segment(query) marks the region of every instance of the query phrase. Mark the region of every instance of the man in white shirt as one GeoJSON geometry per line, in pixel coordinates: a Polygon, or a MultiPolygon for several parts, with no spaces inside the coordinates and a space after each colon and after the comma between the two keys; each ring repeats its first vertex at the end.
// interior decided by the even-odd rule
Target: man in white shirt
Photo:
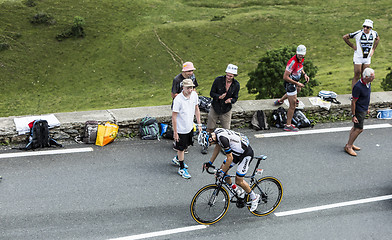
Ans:
{"type": "Polygon", "coordinates": [[[380,38],[377,32],[373,30],[373,21],[369,19],[365,19],[363,25],[363,29],[359,30],[355,32],[344,35],[343,39],[351,48],[355,50],[353,58],[354,68],[354,76],[352,82],[352,88],[357,82],[360,78],[363,71],[370,66],[371,62],[371,57],[372,57],[377,46],[379,42],[380,38]],[[351,38],[355,38],[356,44],[351,43],[350,40],[351,38]]]}
{"type": "Polygon", "coordinates": [[[196,116],[198,127],[199,132],[202,132],[200,116],[200,111],[198,105],[198,95],[193,89],[195,85],[191,79],[184,79],[182,82],[183,89],[181,93],[176,96],[173,102],[172,121],[174,135],[173,133],[175,144],[174,148],[177,150],[177,155],[173,158],[172,162],[179,167],[178,174],[187,179],[191,178],[191,175],[189,174],[187,169],[188,167],[184,162],[184,150],[188,148],[188,146],[193,145],[193,128],[194,116],[196,116]]]}

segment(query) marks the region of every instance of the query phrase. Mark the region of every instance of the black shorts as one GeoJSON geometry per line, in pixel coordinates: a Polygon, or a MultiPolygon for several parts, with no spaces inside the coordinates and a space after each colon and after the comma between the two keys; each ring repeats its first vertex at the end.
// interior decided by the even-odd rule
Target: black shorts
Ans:
{"type": "Polygon", "coordinates": [[[284,84],[285,89],[287,93],[294,92],[297,90],[296,85],[293,84],[285,81],[284,84]]]}
{"type": "Polygon", "coordinates": [[[175,144],[174,148],[180,151],[183,151],[189,147],[187,146],[193,145],[193,129],[190,133],[186,134],[178,134],[179,136],[179,141],[177,142],[175,142],[175,144]]]}
{"type": "Polygon", "coordinates": [[[364,121],[366,117],[367,112],[356,112],[356,114],[355,115],[358,121],[358,123],[354,123],[354,128],[363,129],[364,123],[364,121]]]}
{"type": "Polygon", "coordinates": [[[238,163],[242,161],[245,157],[250,156],[252,159],[254,156],[254,152],[250,145],[249,145],[245,151],[239,156],[234,156],[233,154],[233,163],[237,164],[238,163]]]}

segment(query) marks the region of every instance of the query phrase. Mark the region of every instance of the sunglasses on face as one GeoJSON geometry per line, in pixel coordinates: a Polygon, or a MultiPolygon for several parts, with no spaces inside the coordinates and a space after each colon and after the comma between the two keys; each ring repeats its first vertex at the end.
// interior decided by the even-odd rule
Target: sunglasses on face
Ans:
{"type": "Polygon", "coordinates": [[[362,26],[367,29],[371,29],[371,27],[367,26],[362,26]]]}

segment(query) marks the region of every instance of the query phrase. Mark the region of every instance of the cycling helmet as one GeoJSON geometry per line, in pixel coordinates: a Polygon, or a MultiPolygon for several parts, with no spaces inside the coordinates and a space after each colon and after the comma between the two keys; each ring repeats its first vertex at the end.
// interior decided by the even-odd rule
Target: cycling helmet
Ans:
{"type": "Polygon", "coordinates": [[[211,134],[206,131],[202,131],[202,133],[201,131],[198,137],[198,141],[199,145],[203,146],[204,147],[208,147],[210,143],[209,140],[209,139],[211,136],[211,134]]]}

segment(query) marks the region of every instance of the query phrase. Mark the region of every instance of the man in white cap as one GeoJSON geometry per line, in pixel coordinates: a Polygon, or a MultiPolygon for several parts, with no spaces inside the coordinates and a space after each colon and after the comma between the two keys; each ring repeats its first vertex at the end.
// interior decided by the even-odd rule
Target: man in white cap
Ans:
{"type": "Polygon", "coordinates": [[[354,51],[353,61],[354,65],[354,76],[352,82],[352,88],[357,82],[360,78],[363,71],[370,66],[371,62],[371,57],[372,57],[377,46],[379,42],[380,38],[377,32],[373,30],[373,21],[369,19],[365,19],[363,25],[363,29],[359,30],[355,32],[344,35],[343,39],[354,51]],[[356,44],[351,43],[350,40],[351,38],[355,38],[356,44]]]}
{"type": "Polygon", "coordinates": [[[306,83],[309,82],[309,78],[305,72],[304,73],[303,66],[304,58],[306,54],[306,48],[304,45],[300,45],[297,47],[296,54],[288,62],[283,76],[285,89],[286,89],[286,94],[280,99],[275,101],[274,105],[281,105],[286,98],[289,102],[289,108],[287,111],[287,122],[283,130],[288,131],[298,131],[298,128],[294,126],[291,122],[293,117],[297,102],[297,94],[304,86],[304,84],[299,82],[302,75],[304,75],[305,81],[306,83]]]}
{"type": "Polygon", "coordinates": [[[192,62],[185,62],[183,65],[182,72],[176,76],[173,80],[171,94],[173,100],[182,90],[182,88],[181,84],[184,79],[190,79],[193,81],[194,87],[195,89],[198,85],[198,83],[194,74],[194,72],[196,69],[193,64],[192,62]]]}
{"type": "MultiPolygon", "coordinates": [[[[240,84],[234,77],[238,75],[238,67],[232,64],[228,64],[226,71],[226,75],[220,76],[215,79],[211,88],[210,95],[212,99],[211,107],[208,115],[207,128],[207,132],[212,132],[216,127],[217,121],[219,118],[222,128],[230,129],[232,113],[232,106],[238,99],[238,95],[240,88],[240,84]]],[[[206,155],[207,149],[203,148],[201,152],[206,155]]]]}
{"type": "Polygon", "coordinates": [[[174,147],[177,151],[177,155],[172,159],[172,163],[179,166],[178,172],[183,178],[188,179],[192,177],[188,172],[188,166],[184,162],[184,151],[189,147],[187,146],[193,145],[193,124],[194,116],[196,116],[198,127],[199,132],[203,131],[201,127],[200,111],[198,105],[198,95],[193,89],[195,86],[191,79],[184,79],[182,83],[183,89],[181,93],[177,95],[173,102],[172,118],[173,130],[174,133],[173,136],[175,143],[174,147]]]}

